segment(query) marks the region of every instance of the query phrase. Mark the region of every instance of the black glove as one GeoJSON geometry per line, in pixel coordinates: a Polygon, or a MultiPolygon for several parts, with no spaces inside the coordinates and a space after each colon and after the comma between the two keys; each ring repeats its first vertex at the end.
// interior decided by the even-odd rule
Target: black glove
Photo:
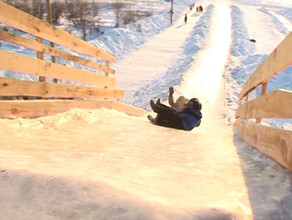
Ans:
{"type": "Polygon", "coordinates": [[[169,90],[169,95],[173,95],[174,91],[173,87],[170,87],[169,90]]]}

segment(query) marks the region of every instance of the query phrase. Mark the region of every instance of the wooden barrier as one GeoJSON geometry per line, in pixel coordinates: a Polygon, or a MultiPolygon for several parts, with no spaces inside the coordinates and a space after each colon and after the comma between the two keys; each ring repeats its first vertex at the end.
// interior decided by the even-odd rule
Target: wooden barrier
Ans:
{"type": "Polygon", "coordinates": [[[50,24],[39,19],[13,7],[1,1],[0,2],[0,22],[6,24],[35,36],[63,46],[75,51],[88,55],[95,58],[108,60],[112,62],[116,62],[116,58],[112,55],[98,48],[93,45],[78,38],[66,32],[51,25],[50,24]]]}
{"type": "Polygon", "coordinates": [[[124,91],[115,89],[108,89],[92,87],[80,86],[69,84],[63,84],[57,83],[59,84],[48,82],[40,82],[26,81],[14,79],[10,78],[0,77],[0,94],[4,96],[24,96],[54,98],[56,97],[61,98],[92,98],[96,97],[107,98],[119,98],[123,97],[124,91]]]}
{"type": "Polygon", "coordinates": [[[267,58],[257,69],[244,85],[240,94],[239,100],[241,100],[250,92],[259,86],[267,82],[276,75],[283,71],[285,69],[292,65],[292,32],[290,32],[290,33],[279,45],[267,58]]]}
{"type": "Polygon", "coordinates": [[[280,73],[287,68],[292,65],[292,31],[257,69],[247,81],[243,87],[239,97],[239,106],[236,112],[236,120],[234,125],[236,126],[242,139],[250,144],[266,155],[272,158],[284,166],[292,170],[292,131],[265,126],[259,123],[262,118],[282,118],[287,119],[292,118],[292,91],[280,89],[267,93],[268,81],[280,73]],[[261,85],[262,87],[261,96],[249,101],[249,93],[261,85]],[[252,119],[256,119],[256,123],[246,119],[252,119]]]}
{"type": "Polygon", "coordinates": [[[32,118],[44,116],[51,115],[67,111],[73,108],[90,109],[94,110],[95,109],[104,108],[117,110],[133,116],[141,116],[146,115],[147,111],[118,101],[110,100],[28,100],[10,100],[6,101],[0,100],[0,116],[3,118],[7,118],[12,119],[20,117],[23,118],[32,118]]]}
{"type": "Polygon", "coordinates": [[[292,99],[292,91],[280,89],[278,90],[272,91],[272,92],[256,98],[255,99],[240,105],[237,110],[236,113],[236,118],[292,118],[292,111],[291,107],[292,99]]]}
{"type": "Polygon", "coordinates": [[[38,42],[33,40],[28,39],[23,37],[0,30],[0,40],[6,41],[6,42],[14,44],[30,49],[40,52],[48,54],[56,57],[63,58],[69,61],[75,62],[92,68],[113,74],[115,73],[114,70],[106,66],[86,59],[69,53],[58,49],[38,42]]]}
{"type": "Polygon", "coordinates": [[[90,84],[95,84],[113,86],[115,85],[115,78],[111,77],[104,76],[87,70],[82,69],[78,69],[70,66],[66,66],[61,64],[54,63],[40,59],[38,59],[28,56],[6,51],[0,50],[0,54],[1,64],[0,68],[5,70],[27,74],[50,77],[54,78],[79,82],[90,84]]]}
{"type": "Polygon", "coordinates": [[[292,132],[288,130],[280,129],[261,125],[261,124],[249,122],[243,119],[239,119],[234,123],[239,132],[242,139],[254,147],[267,156],[275,160],[282,165],[292,170],[292,132]]]}
{"type": "Polygon", "coordinates": [[[0,22],[6,25],[25,32],[22,34],[17,34],[2,30],[0,30],[0,40],[12,44],[26,48],[28,52],[31,50],[35,51],[36,56],[32,56],[0,49],[0,70],[9,71],[17,73],[33,75],[39,77],[39,81],[29,81],[0,76],[0,96],[2,99],[0,102],[0,117],[10,118],[19,117],[36,117],[53,114],[69,110],[71,108],[87,108],[91,109],[103,107],[117,109],[132,115],[144,115],[146,111],[115,101],[123,98],[124,94],[123,90],[115,88],[116,80],[113,76],[115,70],[110,67],[110,63],[116,61],[115,57],[109,53],[100,49],[89,43],[82,40],[35,17],[0,1],[0,22]],[[75,63],[78,68],[64,63],[75,63]],[[49,82],[47,78],[53,78],[55,82],[49,82]],[[21,97],[27,100],[12,100],[21,97]],[[47,57],[55,57],[51,60],[47,57]],[[45,44],[46,41],[50,43],[45,44]]]}

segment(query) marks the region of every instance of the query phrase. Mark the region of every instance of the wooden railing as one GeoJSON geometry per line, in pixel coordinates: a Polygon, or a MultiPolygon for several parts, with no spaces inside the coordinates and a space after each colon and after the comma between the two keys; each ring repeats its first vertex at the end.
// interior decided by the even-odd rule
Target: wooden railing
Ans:
{"type": "MultiPolygon", "coordinates": [[[[126,106],[114,101],[123,97],[125,91],[115,88],[116,80],[112,75],[116,73],[110,66],[110,62],[115,62],[116,58],[112,55],[102,50],[87,42],[82,40],[35,17],[0,1],[0,22],[9,27],[23,31],[24,34],[19,35],[2,30],[0,30],[0,40],[9,43],[16,45],[35,51],[35,57],[5,50],[0,47],[0,70],[9,71],[17,73],[28,74],[38,76],[38,81],[28,81],[6,77],[0,77],[0,96],[2,99],[0,102],[0,117],[36,117],[55,113],[65,111],[73,107],[80,107],[91,108],[121,106],[124,111],[126,106]],[[35,97],[28,100],[8,100],[13,97],[35,97]],[[60,63],[74,63],[82,68],[77,68],[71,65],[65,65],[60,63]]],[[[138,111],[134,108],[127,108],[129,112],[134,114],[138,111]]]]}
{"type": "MultiPolygon", "coordinates": [[[[266,59],[246,82],[241,91],[239,99],[239,107],[236,112],[236,117],[235,126],[238,128],[241,138],[256,148],[264,154],[272,158],[287,168],[292,169],[292,131],[262,125],[260,122],[264,118],[280,118],[287,119],[292,118],[292,91],[280,89],[267,93],[267,89],[269,80],[279,74],[284,70],[292,65],[292,31],[266,59]],[[249,93],[256,89],[256,88],[262,85],[261,96],[249,101],[249,93]],[[254,123],[250,120],[245,119],[254,119],[254,123]]],[[[290,79],[292,81],[292,73],[290,79]]]]}

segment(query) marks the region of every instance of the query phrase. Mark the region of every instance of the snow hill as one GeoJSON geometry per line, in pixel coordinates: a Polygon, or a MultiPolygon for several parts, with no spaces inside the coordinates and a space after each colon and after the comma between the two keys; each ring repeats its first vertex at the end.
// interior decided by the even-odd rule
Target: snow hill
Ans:
{"type": "MultiPolygon", "coordinates": [[[[203,104],[203,119],[200,127],[189,132],[155,126],[149,123],[146,117],[132,117],[120,112],[105,109],[93,110],[84,110],[76,109],[53,116],[31,119],[0,120],[0,172],[0,197],[5,199],[0,200],[0,219],[105,219],[230,219],[287,220],[292,219],[291,171],[285,169],[243,142],[232,128],[238,96],[242,85],[257,67],[285,37],[291,31],[292,7],[290,1],[260,0],[235,0],[221,1],[217,0],[195,1],[195,5],[201,4],[204,8],[204,14],[198,14],[187,7],[194,2],[185,0],[175,3],[175,14],[173,26],[169,26],[169,16],[167,7],[158,14],[135,23],[107,32],[101,37],[90,42],[108,51],[117,56],[118,61],[115,65],[118,87],[126,90],[124,102],[149,110],[149,114],[156,115],[149,108],[149,100],[159,98],[166,101],[169,86],[175,87],[175,96],[198,97],[203,104]],[[183,20],[185,13],[189,17],[186,25],[183,20]],[[136,30],[139,23],[142,31],[136,30]]],[[[288,68],[268,86],[273,90],[279,87],[292,89],[292,69],[288,68]]],[[[291,128],[291,121],[267,121],[275,126],[291,128]]],[[[9,50],[18,49],[3,43],[1,47],[9,50]]]]}

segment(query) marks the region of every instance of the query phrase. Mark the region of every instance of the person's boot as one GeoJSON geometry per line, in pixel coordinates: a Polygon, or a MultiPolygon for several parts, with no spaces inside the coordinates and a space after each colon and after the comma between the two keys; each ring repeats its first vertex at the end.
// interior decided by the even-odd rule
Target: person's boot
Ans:
{"type": "MultiPolygon", "coordinates": [[[[156,101],[156,106],[160,109],[164,108],[168,108],[169,107],[164,104],[162,104],[160,98],[156,101]]],[[[162,111],[160,110],[159,110],[160,112],[162,111]]]]}
{"type": "Polygon", "coordinates": [[[160,109],[159,108],[154,102],[152,99],[150,102],[150,105],[151,107],[154,112],[158,113],[160,109]]]}
{"type": "Polygon", "coordinates": [[[156,102],[156,105],[159,105],[157,106],[161,105],[161,102],[159,97],[156,102]]]}
{"type": "Polygon", "coordinates": [[[150,115],[147,116],[147,117],[151,123],[156,124],[156,122],[155,118],[150,115]]]}

